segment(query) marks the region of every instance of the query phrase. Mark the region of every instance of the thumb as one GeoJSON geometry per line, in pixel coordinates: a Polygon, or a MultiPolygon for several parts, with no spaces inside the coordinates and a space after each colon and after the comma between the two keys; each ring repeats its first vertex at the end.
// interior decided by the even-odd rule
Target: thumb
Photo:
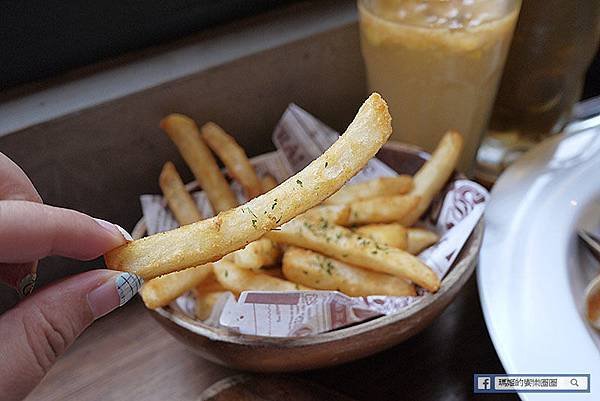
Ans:
{"type": "Polygon", "coordinates": [[[56,360],[93,321],[127,302],[136,294],[142,283],[142,279],[133,274],[106,270],[93,270],[49,285],[23,301],[0,317],[0,391],[7,400],[19,400],[25,397],[39,382],[56,360]]]}

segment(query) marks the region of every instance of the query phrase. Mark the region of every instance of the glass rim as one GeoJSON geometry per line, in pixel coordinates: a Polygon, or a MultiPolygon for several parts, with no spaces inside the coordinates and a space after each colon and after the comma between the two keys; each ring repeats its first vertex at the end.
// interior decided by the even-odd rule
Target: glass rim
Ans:
{"type": "MultiPolygon", "coordinates": [[[[388,23],[400,26],[408,26],[418,28],[436,30],[452,30],[459,31],[471,28],[472,27],[451,28],[444,26],[432,26],[400,21],[398,20],[387,18],[373,10],[372,5],[368,4],[378,0],[357,0],[357,4],[359,12],[359,21],[361,12],[367,13],[374,18],[379,19],[388,23]]],[[[519,12],[523,0],[502,0],[513,7],[508,8],[501,16],[484,22],[477,27],[488,25],[487,24],[495,22],[507,16],[516,11],[519,12]]],[[[406,2],[435,3],[448,3],[448,0],[405,0],[406,2]]],[[[474,0],[478,3],[497,3],[499,0],[474,0]]]]}

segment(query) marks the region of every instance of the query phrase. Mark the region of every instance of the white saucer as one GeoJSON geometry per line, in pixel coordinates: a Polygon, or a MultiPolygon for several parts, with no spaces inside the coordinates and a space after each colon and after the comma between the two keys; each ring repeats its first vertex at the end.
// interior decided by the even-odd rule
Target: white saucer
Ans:
{"type": "Polygon", "coordinates": [[[600,400],[600,333],[588,328],[582,313],[582,301],[585,285],[597,272],[597,265],[577,239],[577,228],[584,228],[597,233],[600,228],[600,126],[579,132],[553,137],[530,151],[502,175],[492,191],[492,200],[486,211],[486,229],[477,272],[482,308],[490,335],[505,369],[509,374],[571,374],[580,373],[591,374],[591,393],[581,394],[521,393],[522,400],[600,400]]]}

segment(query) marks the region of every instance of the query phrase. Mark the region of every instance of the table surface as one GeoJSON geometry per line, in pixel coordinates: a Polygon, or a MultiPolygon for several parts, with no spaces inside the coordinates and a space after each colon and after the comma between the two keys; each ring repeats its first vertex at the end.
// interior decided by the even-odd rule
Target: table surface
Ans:
{"type": "MultiPolygon", "coordinates": [[[[138,298],[127,305],[96,322],[83,334],[51,370],[44,380],[26,400],[43,400],[47,401],[138,400],[198,400],[205,389],[218,381],[240,373],[203,360],[164,331],[145,310],[138,298]]],[[[312,393],[314,399],[333,399],[326,395],[329,390],[356,400],[463,400],[475,398],[472,386],[474,373],[500,373],[504,372],[487,332],[480,307],[474,275],[456,299],[432,325],[411,339],[393,348],[368,358],[332,368],[294,374],[277,380],[277,387],[287,380],[297,387],[297,381],[308,381],[325,391],[312,393]]],[[[223,395],[219,399],[267,400],[263,396],[244,397],[223,395]]],[[[295,397],[290,390],[287,401],[306,400],[306,394],[295,397]]],[[[271,380],[257,376],[251,386],[256,388],[256,382],[266,381],[265,386],[270,385],[271,380]]],[[[515,395],[502,394],[501,399],[517,399],[515,395]]],[[[482,395],[488,400],[500,399],[490,395],[482,395]]]]}

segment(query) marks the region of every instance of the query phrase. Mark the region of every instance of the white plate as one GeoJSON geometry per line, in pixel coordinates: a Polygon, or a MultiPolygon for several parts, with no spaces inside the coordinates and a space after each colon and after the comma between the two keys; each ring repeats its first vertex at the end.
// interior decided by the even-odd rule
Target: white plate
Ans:
{"type": "Polygon", "coordinates": [[[478,269],[478,284],[485,320],[493,342],[507,373],[516,374],[582,373],[591,374],[591,394],[521,393],[522,400],[565,400],[571,397],[577,400],[600,400],[600,334],[587,327],[582,312],[582,297],[585,286],[597,271],[597,264],[593,262],[577,239],[576,229],[582,227],[597,233],[600,228],[600,128],[596,127],[581,132],[551,138],[529,152],[503,174],[492,191],[492,200],[486,211],[486,229],[478,269]]]}

